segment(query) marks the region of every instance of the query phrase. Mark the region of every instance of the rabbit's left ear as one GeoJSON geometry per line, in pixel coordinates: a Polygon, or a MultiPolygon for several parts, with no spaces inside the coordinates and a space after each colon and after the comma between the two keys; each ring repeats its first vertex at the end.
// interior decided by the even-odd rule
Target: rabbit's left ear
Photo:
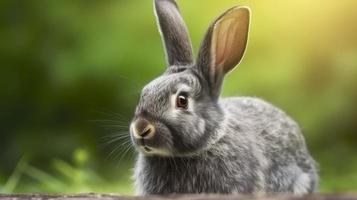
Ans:
{"type": "Polygon", "coordinates": [[[213,96],[218,98],[220,91],[221,85],[225,74],[234,68],[241,60],[245,51],[248,38],[249,25],[250,21],[250,9],[247,7],[234,7],[223,14],[213,23],[206,34],[205,38],[203,41],[198,57],[197,66],[209,82],[213,96]]]}

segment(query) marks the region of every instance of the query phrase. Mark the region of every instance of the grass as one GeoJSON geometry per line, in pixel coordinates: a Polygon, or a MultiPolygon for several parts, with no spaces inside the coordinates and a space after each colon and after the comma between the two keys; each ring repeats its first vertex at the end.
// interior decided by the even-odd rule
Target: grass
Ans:
{"type": "MultiPolygon", "coordinates": [[[[134,195],[131,178],[131,172],[132,162],[128,161],[122,162],[120,168],[112,169],[109,174],[113,175],[109,178],[104,176],[95,171],[89,163],[89,155],[85,150],[79,149],[73,153],[73,162],[68,162],[58,159],[53,159],[50,163],[50,168],[48,171],[37,168],[31,165],[28,157],[24,156],[18,163],[12,174],[0,184],[0,193],[87,193],[91,192],[98,193],[113,193],[125,195],[134,195]]],[[[327,162],[320,162],[322,170],[320,173],[321,177],[320,184],[320,193],[351,193],[357,191],[357,160],[355,162],[351,162],[352,166],[341,171],[327,162]]]]}
{"type": "Polygon", "coordinates": [[[51,168],[51,173],[40,169],[30,165],[27,157],[25,156],[20,160],[15,169],[8,179],[6,180],[4,184],[0,184],[0,193],[61,193],[87,193],[91,192],[100,193],[115,193],[125,195],[133,195],[133,189],[130,178],[131,174],[131,169],[130,162],[125,162],[120,166],[120,170],[117,170],[113,173],[115,177],[115,181],[104,177],[96,172],[89,166],[87,153],[83,150],[79,150],[74,153],[74,159],[72,164],[59,159],[53,159],[50,164],[51,168]]]}

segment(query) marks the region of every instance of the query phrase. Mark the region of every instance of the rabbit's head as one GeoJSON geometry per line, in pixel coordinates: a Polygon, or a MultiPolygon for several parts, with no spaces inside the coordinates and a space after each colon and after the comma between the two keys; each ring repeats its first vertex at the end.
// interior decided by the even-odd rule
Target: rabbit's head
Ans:
{"type": "Polygon", "coordinates": [[[219,137],[217,130],[225,116],[218,104],[218,100],[224,75],[234,68],[240,61],[244,53],[247,42],[250,16],[250,10],[246,7],[235,7],[222,14],[209,28],[203,41],[196,61],[194,61],[191,44],[186,26],[174,0],[155,0],[155,8],[159,27],[166,51],[167,69],[162,75],[151,82],[143,88],[130,128],[131,137],[134,144],[141,152],[147,155],[176,156],[185,156],[197,153],[213,144],[219,137]]]}

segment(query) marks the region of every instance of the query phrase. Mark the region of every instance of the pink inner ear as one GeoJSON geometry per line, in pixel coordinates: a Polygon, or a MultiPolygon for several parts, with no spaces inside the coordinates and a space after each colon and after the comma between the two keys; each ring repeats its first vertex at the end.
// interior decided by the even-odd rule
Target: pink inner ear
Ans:
{"type": "Polygon", "coordinates": [[[214,28],[212,42],[212,54],[214,58],[213,60],[216,76],[219,75],[216,73],[226,73],[233,69],[237,65],[241,59],[244,53],[247,41],[249,24],[249,10],[247,9],[237,8],[225,14],[222,18],[218,20],[214,28]]]}
{"type": "Polygon", "coordinates": [[[218,41],[218,43],[216,43],[216,63],[219,67],[224,61],[224,56],[226,53],[227,49],[228,49],[232,48],[232,44],[228,41],[231,41],[232,39],[232,35],[229,31],[232,25],[233,21],[231,20],[224,20],[226,21],[222,21],[222,23],[217,31],[216,38],[217,36],[216,41],[218,41]]]}

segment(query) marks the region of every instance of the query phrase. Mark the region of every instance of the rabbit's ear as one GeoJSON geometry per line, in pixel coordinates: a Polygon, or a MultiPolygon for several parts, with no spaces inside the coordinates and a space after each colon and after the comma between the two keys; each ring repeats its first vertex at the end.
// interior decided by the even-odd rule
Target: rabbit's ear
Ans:
{"type": "Polygon", "coordinates": [[[220,90],[224,75],[234,68],[241,60],[245,51],[248,38],[249,25],[250,21],[250,9],[247,7],[234,7],[223,14],[213,23],[206,34],[205,38],[203,41],[198,57],[197,66],[209,82],[213,96],[218,97],[220,92],[220,90]]]}
{"type": "Polygon", "coordinates": [[[166,57],[167,61],[170,66],[175,65],[190,65],[194,63],[193,55],[190,37],[185,23],[181,15],[177,5],[174,0],[155,0],[155,9],[160,32],[165,46],[166,52],[166,57]]]}

